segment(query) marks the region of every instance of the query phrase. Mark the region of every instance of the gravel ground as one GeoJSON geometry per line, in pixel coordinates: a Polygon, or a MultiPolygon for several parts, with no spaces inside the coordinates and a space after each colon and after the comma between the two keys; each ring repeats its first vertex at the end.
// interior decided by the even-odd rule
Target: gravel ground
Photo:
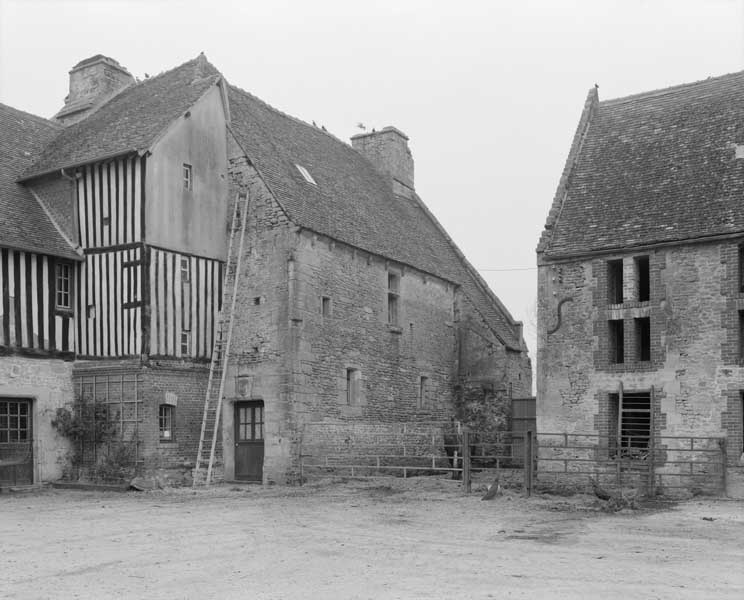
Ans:
{"type": "Polygon", "coordinates": [[[466,498],[455,481],[429,478],[326,481],[295,488],[226,485],[196,492],[189,489],[128,493],[51,490],[36,493],[0,495],[0,598],[250,598],[254,599],[481,598],[629,598],[720,599],[744,597],[744,502],[704,499],[611,514],[601,511],[598,499],[584,496],[562,497],[540,495],[527,499],[509,491],[489,502],[481,502],[478,487],[466,498]]]}

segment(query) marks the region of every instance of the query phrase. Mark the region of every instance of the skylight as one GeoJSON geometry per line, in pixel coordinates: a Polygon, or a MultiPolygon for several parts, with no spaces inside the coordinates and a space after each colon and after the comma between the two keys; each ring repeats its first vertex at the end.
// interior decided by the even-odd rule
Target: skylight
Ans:
{"type": "Polygon", "coordinates": [[[309,172],[306,168],[296,163],[296,167],[305,180],[309,183],[315,185],[317,185],[316,181],[313,178],[309,172]]]}

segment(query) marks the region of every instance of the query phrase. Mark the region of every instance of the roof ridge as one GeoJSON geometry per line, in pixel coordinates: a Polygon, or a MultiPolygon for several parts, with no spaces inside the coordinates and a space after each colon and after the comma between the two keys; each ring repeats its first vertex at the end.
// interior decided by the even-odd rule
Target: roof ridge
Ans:
{"type": "Polygon", "coordinates": [[[600,105],[614,105],[626,103],[634,100],[657,97],[665,95],[704,84],[714,82],[728,78],[744,77],[744,70],[720,75],[712,76],[692,82],[677,84],[663,88],[652,90],[600,101],[600,105]]]}
{"type": "Polygon", "coordinates": [[[41,122],[46,125],[48,125],[58,129],[63,129],[63,126],[51,120],[20,109],[14,107],[4,103],[0,103],[0,106],[4,107],[21,114],[41,122]]]}
{"type": "Polygon", "coordinates": [[[269,103],[255,95],[233,84],[228,83],[228,86],[237,92],[249,97],[254,100],[264,105],[265,107],[281,116],[289,119],[312,130],[326,135],[338,142],[350,147],[352,146],[334,134],[315,125],[310,124],[271,105],[269,103]]]}
{"type": "MultiPolygon", "coordinates": [[[[413,197],[414,201],[434,226],[441,233],[467,274],[472,277],[474,282],[502,314],[510,329],[509,333],[516,339],[518,344],[522,344],[519,334],[512,329],[519,326],[519,323],[500,300],[468,259],[433,213],[423,201],[419,195],[414,192],[413,197]]],[[[474,302],[474,307],[489,325],[492,331],[500,341],[510,348],[511,346],[496,329],[485,314],[481,312],[474,302]]]]}

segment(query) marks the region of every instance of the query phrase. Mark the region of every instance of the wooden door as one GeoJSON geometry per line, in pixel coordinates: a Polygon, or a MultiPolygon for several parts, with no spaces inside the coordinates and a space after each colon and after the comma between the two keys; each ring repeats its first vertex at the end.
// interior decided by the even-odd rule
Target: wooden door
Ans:
{"type": "Polygon", "coordinates": [[[33,483],[32,422],[32,403],[29,399],[7,398],[0,398],[0,485],[27,485],[33,483]]]}
{"type": "Polygon", "coordinates": [[[248,401],[235,403],[235,416],[234,420],[235,426],[235,480],[262,481],[264,452],[264,408],[263,401],[248,401]]]}

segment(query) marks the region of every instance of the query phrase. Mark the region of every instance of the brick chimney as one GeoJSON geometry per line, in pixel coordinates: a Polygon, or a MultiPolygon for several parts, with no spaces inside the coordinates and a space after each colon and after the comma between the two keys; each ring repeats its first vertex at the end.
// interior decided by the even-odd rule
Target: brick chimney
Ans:
{"type": "Polygon", "coordinates": [[[382,173],[392,179],[393,192],[410,198],[414,191],[414,163],[411,152],[408,146],[408,137],[395,127],[387,126],[381,130],[356,135],[351,138],[352,147],[363,155],[382,173]]]}
{"type": "Polygon", "coordinates": [[[98,54],[82,61],[75,65],[69,73],[69,93],[65,100],[65,106],[53,117],[59,122],[65,125],[69,125],[83,119],[93,110],[108,100],[125,87],[135,82],[134,77],[114,59],[98,54]]]}

